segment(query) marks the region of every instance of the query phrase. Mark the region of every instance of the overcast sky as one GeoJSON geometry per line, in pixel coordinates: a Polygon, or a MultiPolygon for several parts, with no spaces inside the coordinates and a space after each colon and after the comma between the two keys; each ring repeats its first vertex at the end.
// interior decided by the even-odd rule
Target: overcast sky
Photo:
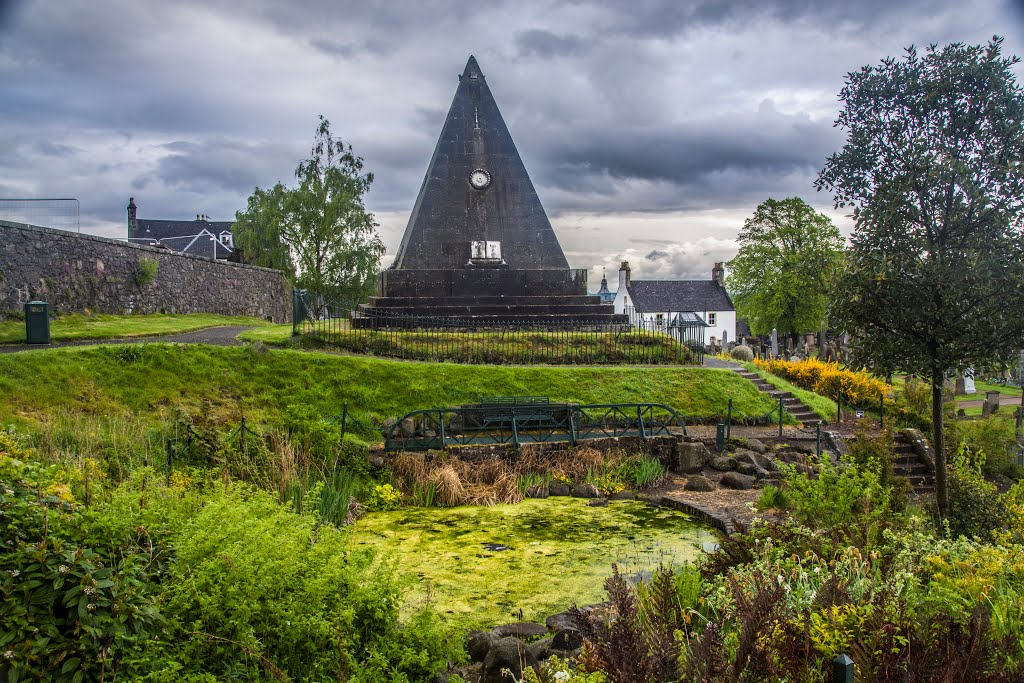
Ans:
{"type": "Polygon", "coordinates": [[[390,260],[396,250],[466,59],[475,53],[572,267],[591,268],[594,288],[605,266],[613,283],[619,260],[628,259],[637,278],[709,277],[713,262],[733,257],[737,232],[758,203],[769,197],[802,196],[848,231],[850,222],[812,184],[826,157],[841,145],[844,135],[832,126],[845,73],[917,44],[987,41],[995,32],[1006,37],[1006,53],[1024,54],[1024,14],[1016,3],[997,0],[817,2],[813,0],[635,0],[543,2],[538,0],[351,2],[344,0],[0,0],[0,197],[77,197],[81,204],[82,231],[124,237],[128,196],[135,196],[141,218],[187,219],[203,212],[214,220],[231,220],[255,186],[292,182],[295,165],[307,155],[321,112],[377,177],[366,202],[378,218],[390,260]]]}

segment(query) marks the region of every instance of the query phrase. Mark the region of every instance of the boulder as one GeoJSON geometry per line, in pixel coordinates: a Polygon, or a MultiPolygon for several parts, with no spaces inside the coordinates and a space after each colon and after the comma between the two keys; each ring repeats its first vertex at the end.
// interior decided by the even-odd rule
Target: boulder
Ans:
{"type": "Polygon", "coordinates": [[[727,472],[721,479],[719,483],[723,487],[733,489],[746,490],[752,488],[754,483],[754,477],[735,472],[727,472]]]}
{"type": "Polygon", "coordinates": [[[490,648],[497,638],[492,632],[488,631],[473,630],[469,634],[467,644],[467,651],[472,662],[483,662],[490,648]]]}
{"type": "Polygon", "coordinates": [[[738,463],[745,462],[766,470],[771,470],[775,468],[774,462],[768,457],[749,450],[738,450],[734,455],[738,463]]]}
{"type": "Polygon", "coordinates": [[[590,501],[588,505],[592,507],[608,507],[608,498],[600,497],[602,498],[597,498],[590,501]]]}
{"type": "Polygon", "coordinates": [[[371,469],[375,470],[379,470],[384,468],[386,463],[384,457],[377,455],[373,455],[368,458],[368,463],[371,469]]]}
{"type": "Polygon", "coordinates": [[[576,629],[580,626],[577,618],[569,611],[548,616],[545,623],[550,632],[556,633],[559,631],[570,628],[576,629]]]}
{"type": "Polygon", "coordinates": [[[560,482],[552,482],[547,489],[550,496],[569,496],[571,492],[570,488],[567,484],[560,482]]]}
{"type": "Polygon", "coordinates": [[[701,475],[694,475],[689,477],[683,490],[699,492],[706,492],[715,490],[716,486],[714,482],[707,478],[701,475]]]}
{"type": "Polygon", "coordinates": [[[538,662],[535,657],[531,655],[524,643],[515,637],[508,636],[499,639],[491,646],[483,663],[481,679],[481,683],[514,683],[522,678],[524,666],[536,666],[538,662]]]}
{"type": "Polygon", "coordinates": [[[527,647],[527,653],[528,657],[532,656],[536,661],[540,662],[545,660],[550,656],[553,646],[554,636],[549,636],[531,643],[527,647]]]}
{"type": "Polygon", "coordinates": [[[549,631],[545,625],[533,622],[516,622],[492,629],[492,632],[497,639],[504,638],[511,636],[518,638],[532,638],[544,635],[549,631]]]}
{"type": "Polygon", "coordinates": [[[682,473],[691,473],[698,472],[703,469],[711,458],[711,453],[703,443],[697,442],[680,442],[676,446],[675,470],[682,473]]]}
{"type": "Polygon", "coordinates": [[[730,471],[736,469],[737,465],[736,459],[728,456],[716,456],[709,463],[711,468],[721,471],[730,471]]]}
{"type": "Polygon", "coordinates": [[[413,437],[416,433],[416,424],[414,418],[408,417],[401,421],[400,428],[403,437],[413,437]]]}
{"type": "Polygon", "coordinates": [[[758,471],[764,471],[756,465],[745,461],[738,461],[736,471],[741,474],[751,476],[756,476],[758,471]]]}
{"type": "Polygon", "coordinates": [[[766,445],[761,441],[755,438],[745,438],[745,444],[747,448],[759,454],[764,455],[767,451],[766,445]]]}
{"type": "Polygon", "coordinates": [[[599,497],[600,493],[596,487],[592,484],[585,483],[581,483],[575,485],[572,489],[571,494],[573,497],[584,498],[595,498],[599,497]]]}
{"type": "Polygon", "coordinates": [[[556,650],[570,651],[581,647],[583,643],[583,638],[581,632],[575,628],[565,628],[555,633],[552,642],[551,647],[556,650]]]}
{"type": "Polygon", "coordinates": [[[549,494],[547,488],[540,485],[532,486],[526,489],[525,493],[525,497],[530,498],[547,498],[549,494]]]}
{"type": "Polygon", "coordinates": [[[629,490],[622,490],[608,497],[611,500],[632,500],[636,498],[635,493],[629,490]]]}

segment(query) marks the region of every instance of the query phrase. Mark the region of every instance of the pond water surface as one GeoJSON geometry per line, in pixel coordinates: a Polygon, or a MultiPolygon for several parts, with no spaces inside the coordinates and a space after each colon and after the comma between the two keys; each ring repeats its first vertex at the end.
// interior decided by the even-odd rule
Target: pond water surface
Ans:
{"type": "Polygon", "coordinates": [[[392,512],[371,513],[352,525],[354,545],[371,546],[392,556],[408,589],[405,614],[429,601],[451,624],[470,627],[492,626],[520,619],[539,621],[576,603],[581,606],[607,599],[602,585],[616,563],[624,574],[646,575],[661,564],[677,564],[692,560],[717,543],[717,533],[682,512],[637,501],[611,501],[607,507],[590,507],[584,499],[560,497],[545,499],[528,499],[519,504],[489,507],[407,508],[392,512]]]}

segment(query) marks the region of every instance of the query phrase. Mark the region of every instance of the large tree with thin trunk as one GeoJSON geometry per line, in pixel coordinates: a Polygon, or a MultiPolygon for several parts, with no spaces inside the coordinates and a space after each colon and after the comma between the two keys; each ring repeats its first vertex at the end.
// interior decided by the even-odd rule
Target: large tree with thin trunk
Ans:
{"type": "Polygon", "coordinates": [[[736,257],[728,263],[730,272],[726,282],[727,288],[736,306],[738,317],[745,319],[755,335],[768,334],[774,327],[779,333],[796,335],[802,332],[816,331],[822,323],[826,312],[827,288],[839,265],[845,244],[840,232],[828,217],[816,211],[799,197],[780,200],[768,199],[757,207],[752,217],[747,220],[738,238],[740,248],[736,257]]]}
{"type": "Polygon", "coordinates": [[[1020,60],[1002,56],[999,37],[984,46],[949,45],[943,48],[929,47],[923,56],[911,47],[901,59],[891,58],[849,74],[839,99],[845,104],[835,124],[848,132],[845,146],[829,158],[815,185],[833,192],[837,208],[852,206],[855,227],[844,273],[836,282],[833,320],[853,335],[854,359],[880,372],[903,370],[930,378],[933,399],[932,424],[936,461],[936,491],[940,515],[948,511],[942,405],[944,379],[950,371],[1005,361],[1024,342],[1024,167],[1024,97],[1011,69],[1020,60]]]}
{"type": "Polygon", "coordinates": [[[295,172],[298,186],[290,189],[279,183],[267,191],[256,188],[245,211],[236,213],[236,224],[241,230],[240,242],[244,256],[263,259],[255,262],[295,272],[295,286],[311,290],[322,301],[328,297],[353,301],[361,299],[372,288],[385,248],[376,231],[378,226],[372,213],[366,210],[363,200],[373,180],[373,173],[363,173],[363,160],[339,139],[331,135],[328,121],[321,115],[310,157],[300,163],[295,172]]]}

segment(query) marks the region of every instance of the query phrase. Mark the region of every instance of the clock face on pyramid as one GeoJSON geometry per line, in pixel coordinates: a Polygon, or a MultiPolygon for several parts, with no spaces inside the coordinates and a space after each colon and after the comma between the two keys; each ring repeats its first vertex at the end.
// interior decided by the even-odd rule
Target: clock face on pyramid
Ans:
{"type": "Polygon", "coordinates": [[[476,169],[471,172],[469,179],[471,185],[476,189],[481,190],[486,188],[491,183],[491,176],[485,169],[476,169]]]}

